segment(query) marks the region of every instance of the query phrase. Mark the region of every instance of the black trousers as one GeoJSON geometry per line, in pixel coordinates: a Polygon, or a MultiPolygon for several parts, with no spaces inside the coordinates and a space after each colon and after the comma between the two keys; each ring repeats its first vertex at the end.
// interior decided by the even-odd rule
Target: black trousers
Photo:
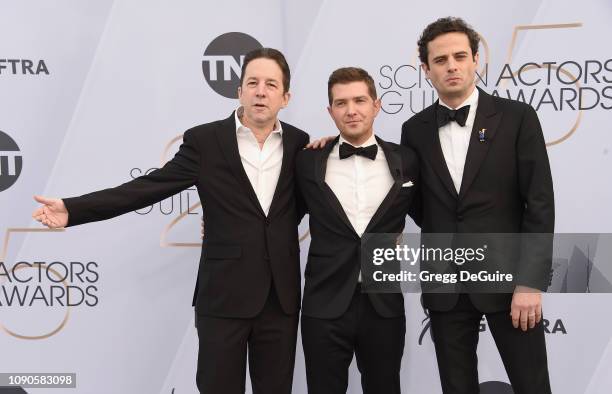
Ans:
{"type": "MultiPolygon", "coordinates": [[[[430,311],[431,326],[442,388],[444,394],[479,394],[479,385],[476,350],[479,338],[479,327],[483,313],[476,309],[467,294],[461,294],[453,310],[442,312],[430,311]]],[[[485,314],[487,321],[515,394],[551,394],[544,334],[542,322],[525,332],[518,328],[513,328],[509,309],[505,311],[485,314]]]]}
{"type": "Polygon", "coordinates": [[[196,382],[201,394],[244,394],[245,390],[247,351],[253,394],[290,394],[292,387],[297,335],[298,314],[286,315],[281,308],[277,295],[272,284],[269,296],[263,309],[256,318],[246,319],[222,318],[210,316],[196,315],[196,323],[199,340],[199,349],[196,382]]]}
{"type": "Polygon", "coordinates": [[[391,394],[400,393],[400,371],[405,339],[405,317],[383,318],[374,309],[367,294],[363,294],[357,290],[347,311],[338,319],[320,319],[302,315],[301,328],[308,389],[308,394],[345,394],[348,386],[348,371],[354,354],[356,358],[357,366],[361,374],[361,386],[364,394],[391,394]]]}

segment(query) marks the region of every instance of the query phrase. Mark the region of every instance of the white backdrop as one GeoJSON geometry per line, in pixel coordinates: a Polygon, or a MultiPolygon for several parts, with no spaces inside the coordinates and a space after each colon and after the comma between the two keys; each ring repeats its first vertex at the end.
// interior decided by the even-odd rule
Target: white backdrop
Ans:
{"type": "MultiPolygon", "coordinates": [[[[607,42],[611,32],[612,3],[608,0],[577,1],[525,0],[501,3],[486,1],[436,2],[340,0],[282,1],[108,0],[91,2],[60,0],[52,2],[0,2],[0,155],[9,158],[0,168],[0,259],[9,268],[19,262],[55,264],[54,269],[62,278],[64,267],[72,267],[60,288],[71,287],[85,302],[71,307],[31,299],[8,306],[6,295],[0,294],[0,372],[77,372],[77,393],[195,393],[196,341],[191,298],[197,270],[200,206],[187,213],[188,206],[198,203],[197,192],[190,190],[149,208],[108,221],[57,232],[43,231],[29,217],[35,206],[32,194],[65,197],[119,184],[158,166],[175,152],[179,142],[172,140],[194,125],[227,117],[238,103],[215,92],[203,76],[204,51],[216,37],[229,32],[244,32],[263,45],[283,50],[292,69],[292,100],[280,118],[309,132],[312,138],[335,134],[335,128],[325,109],[327,102],[326,82],[331,70],[352,64],[367,69],[377,82],[384,108],[375,125],[378,136],[399,143],[401,123],[432,101],[432,89],[417,71],[416,41],[423,27],[440,16],[463,16],[481,35],[482,88],[505,97],[522,94],[538,111],[549,146],[556,200],[556,232],[612,232],[611,147],[612,53],[607,42]],[[510,75],[527,63],[546,64],[538,71],[525,66],[515,86],[510,75]],[[8,136],[20,147],[18,152],[4,147],[8,136]],[[14,164],[18,155],[24,163],[20,172],[14,164]],[[75,275],[86,267],[86,276],[75,275]]],[[[611,338],[610,295],[549,295],[545,296],[545,317],[549,322],[547,341],[553,393],[608,393],[612,387],[612,343],[611,338]]],[[[402,376],[404,393],[441,393],[430,334],[422,335],[427,323],[417,295],[406,296],[407,334],[402,376]]],[[[485,322],[478,352],[481,381],[508,382],[485,322]]],[[[54,284],[48,279],[22,284],[7,284],[0,269],[0,283],[8,289],[48,292],[54,284]]],[[[293,392],[306,393],[303,358],[299,339],[293,392]]],[[[358,372],[352,366],[349,393],[360,393],[358,372]]],[[[33,393],[57,392],[49,389],[27,389],[33,393]]],[[[301,246],[304,257],[309,241],[306,237],[301,246]]],[[[307,232],[306,220],[302,221],[300,233],[307,232]]]]}

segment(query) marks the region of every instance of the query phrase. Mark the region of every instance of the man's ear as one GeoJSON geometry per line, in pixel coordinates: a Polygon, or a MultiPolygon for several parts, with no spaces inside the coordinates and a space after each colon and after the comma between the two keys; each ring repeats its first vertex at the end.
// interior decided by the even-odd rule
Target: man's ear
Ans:
{"type": "Polygon", "coordinates": [[[375,113],[375,117],[377,116],[381,108],[382,104],[381,100],[380,98],[376,98],[378,99],[374,100],[375,113]]]}
{"type": "Polygon", "coordinates": [[[290,100],[291,96],[291,93],[288,91],[284,93],[283,97],[283,101],[282,108],[285,108],[288,104],[290,100]]]}
{"type": "Polygon", "coordinates": [[[429,72],[430,70],[427,64],[428,63],[421,63],[421,68],[425,73],[427,77],[428,79],[429,77],[429,72]]]}

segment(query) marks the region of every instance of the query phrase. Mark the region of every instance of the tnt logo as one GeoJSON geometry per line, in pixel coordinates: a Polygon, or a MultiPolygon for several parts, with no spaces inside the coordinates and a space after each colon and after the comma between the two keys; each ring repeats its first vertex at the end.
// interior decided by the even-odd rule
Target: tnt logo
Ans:
{"type": "Polygon", "coordinates": [[[1,131],[0,132],[0,192],[8,189],[16,182],[22,170],[23,160],[18,146],[14,140],[7,134],[1,131]]]}
{"type": "Polygon", "coordinates": [[[238,32],[229,32],[219,36],[212,41],[205,50],[202,62],[202,70],[205,78],[211,88],[217,93],[225,97],[234,99],[238,98],[237,90],[240,83],[240,79],[241,69],[245,55],[249,52],[262,46],[256,39],[244,33],[238,32]]]}

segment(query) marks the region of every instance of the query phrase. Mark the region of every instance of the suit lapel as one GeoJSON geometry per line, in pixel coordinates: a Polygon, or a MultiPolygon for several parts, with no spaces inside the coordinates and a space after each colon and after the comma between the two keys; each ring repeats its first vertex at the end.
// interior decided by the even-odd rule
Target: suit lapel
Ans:
{"type": "Polygon", "coordinates": [[[401,187],[403,181],[401,161],[401,157],[394,147],[388,144],[383,140],[377,137],[376,138],[377,142],[384,152],[389,169],[394,180],[394,182],[391,188],[374,214],[365,229],[364,234],[371,232],[371,231],[381,219],[391,206],[395,198],[401,187]]]}
{"type": "Polygon", "coordinates": [[[479,89],[479,95],[477,111],[470,137],[470,139],[464,167],[463,176],[460,189],[459,198],[462,199],[473,182],[487,154],[490,145],[496,133],[501,119],[502,113],[497,111],[491,96],[479,89]],[[485,140],[481,142],[479,138],[479,131],[484,129],[485,140]]]}
{"type": "Polygon", "coordinates": [[[339,217],[353,234],[357,237],[359,237],[347,216],[342,206],[334,192],[325,181],[325,177],[328,158],[334,146],[339,143],[339,136],[325,146],[315,160],[315,178],[322,192],[326,197],[332,209],[339,217]]]}
{"type": "Polygon", "coordinates": [[[444,157],[441,146],[436,118],[436,109],[439,104],[436,100],[435,104],[426,109],[430,113],[424,114],[423,118],[424,126],[426,129],[426,135],[428,139],[430,163],[443,184],[452,197],[456,199],[458,195],[453,182],[444,157]]]}
{"type": "Polygon", "coordinates": [[[282,125],[283,129],[282,139],[283,149],[283,160],[281,166],[280,174],[278,176],[278,180],[276,183],[276,189],[274,189],[274,195],[270,204],[270,208],[268,211],[268,217],[271,217],[277,204],[281,190],[285,187],[285,183],[289,182],[289,175],[293,169],[289,167],[293,153],[293,148],[295,145],[296,134],[291,132],[285,125],[282,125]]]}
{"type": "Polygon", "coordinates": [[[221,127],[216,129],[216,134],[222,151],[233,173],[256,208],[261,215],[265,216],[256,194],[244,169],[239,153],[236,132],[236,125],[234,117],[234,112],[230,117],[222,121],[221,127]]]}

